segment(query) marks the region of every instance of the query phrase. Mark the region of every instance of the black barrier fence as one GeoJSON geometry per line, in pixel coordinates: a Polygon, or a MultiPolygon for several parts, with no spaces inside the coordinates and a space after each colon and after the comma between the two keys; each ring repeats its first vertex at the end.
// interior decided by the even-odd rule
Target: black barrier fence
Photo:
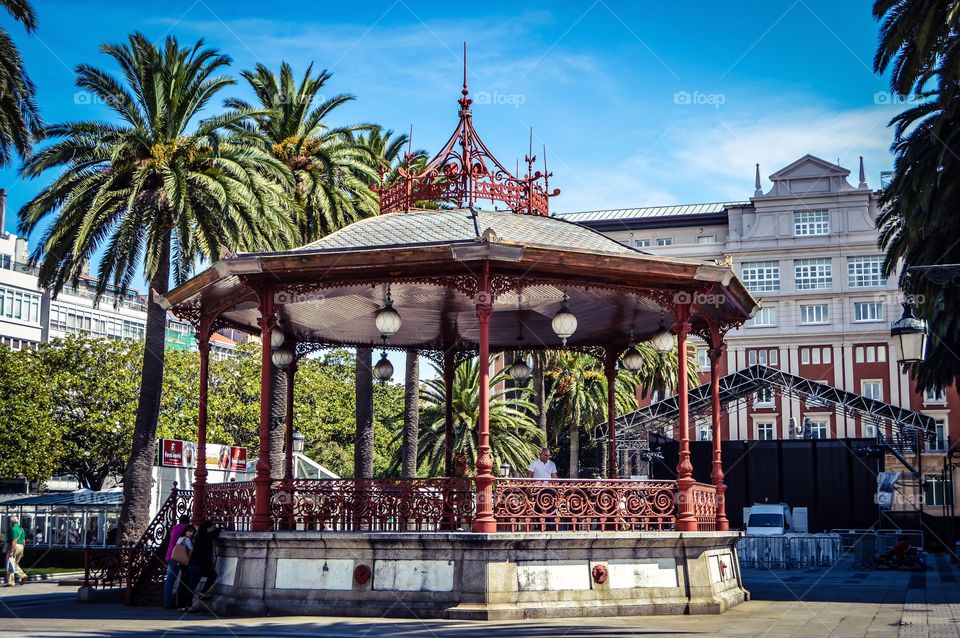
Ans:
{"type": "MultiPolygon", "coordinates": [[[[726,511],[732,529],[743,529],[743,508],[756,503],[785,503],[793,507],[806,507],[808,511],[808,525],[811,532],[827,531],[837,528],[868,528],[878,526],[879,512],[875,501],[877,472],[883,470],[883,459],[857,452],[877,443],[870,439],[814,439],[810,440],[728,441],[721,443],[726,486],[726,511]]],[[[678,442],[651,434],[650,445],[652,449],[658,448],[664,459],[651,461],[650,478],[674,478],[679,448],[678,442]]],[[[690,443],[695,480],[709,483],[712,466],[712,441],[695,441],[690,443]]],[[[918,522],[914,514],[914,528],[918,522]]]]}

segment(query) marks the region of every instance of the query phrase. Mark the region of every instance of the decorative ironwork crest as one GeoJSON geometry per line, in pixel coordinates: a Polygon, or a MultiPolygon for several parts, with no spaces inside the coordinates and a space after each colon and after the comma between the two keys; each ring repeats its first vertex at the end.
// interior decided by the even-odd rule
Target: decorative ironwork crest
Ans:
{"type": "Polygon", "coordinates": [[[527,172],[524,177],[515,176],[497,160],[478,135],[473,125],[471,105],[466,76],[466,44],[464,44],[464,67],[462,97],[457,101],[460,106],[458,126],[441,150],[421,168],[413,169],[410,164],[411,154],[406,153],[406,165],[398,170],[399,178],[392,184],[379,186],[381,213],[404,212],[426,205],[452,205],[460,208],[473,207],[477,200],[502,203],[515,213],[549,216],[549,198],[559,194],[559,189],[549,190],[549,179],[552,174],[547,170],[545,157],[543,172],[532,169],[536,159],[531,150],[525,157],[527,172]]]}

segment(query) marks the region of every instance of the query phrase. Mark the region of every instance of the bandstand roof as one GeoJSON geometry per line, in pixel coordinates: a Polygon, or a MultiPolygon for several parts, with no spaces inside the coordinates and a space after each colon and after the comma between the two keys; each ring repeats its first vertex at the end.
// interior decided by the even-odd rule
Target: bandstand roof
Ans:
{"type": "Polygon", "coordinates": [[[475,298],[486,267],[493,296],[493,315],[490,322],[491,350],[559,348],[562,344],[551,328],[551,319],[559,311],[564,292],[580,324],[567,346],[578,347],[625,345],[631,336],[642,341],[675,322],[674,307],[678,301],[693,301],[690,319],[694,332],[706,333],[713,324],[724,328],[744,322],[758,306],[728,265],[644,254],[575,223],[545,216],[467,209],[415,211],[382,215],[357,222],[312,244],[286,251],[244,254],[223,259],[165,296],[175,313],[195,319],[202,315],[219,317],[220,324],[258,333],[258,294],[272,294],[283,330],[300,341],[332,345],[379,345],[381,340],[374,323],[375,312],[384,305],[388,283],[394,306],[402,318],[402,326],[388,345],[423,349],[473,349],[479,337],[475,298]]]}

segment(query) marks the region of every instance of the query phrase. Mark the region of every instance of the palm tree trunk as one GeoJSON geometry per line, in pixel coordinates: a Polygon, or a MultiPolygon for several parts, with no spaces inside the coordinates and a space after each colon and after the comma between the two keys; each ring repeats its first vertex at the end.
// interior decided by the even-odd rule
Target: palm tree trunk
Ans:
{"type": "Polygon", "coordinates": [[[580,412],[579,405],[575,405],[571,421],[569,425],[569,436],[570,440],[569,447],[570,453],[568,478],[579,478],[579,430],[580,412]]]}
{"type": "Polygon", "coordinates": [[[285,439],[286,391],[287,371],[271,365],[271,386],[270,409],[271,416],[270,445],[269,457],[271,465],[270,477],[278,481],[284,477],[285,439]]]}
{"type": "Polygon", "coordinates": [[[152,492],[152,470],[156,453],[156,436],[162,389],[164,358],[166,311],[154,297],[154,292],[163,296],[168,291],[170,263],[170,235],[169,230],[161,247],[157,269],[150,281],[151,292],[148,302],[145,337],[145,346],[141,374],[141,383],[131,451],[123,478],[123,503],[119,524],[118,542],[133,543],[139,539],[149,524],[149,514],[152,492]]]}
{"type": "Polygon", "coordinates": [[[544,372],[545,354],[540,351],[534,355],[533,363],[532,378],[534,393],[534,403],[536,407],[536,424],[542,430],[544,443],[548,442],[547,434],[547,418],[545,402],[546,393],[544,372]]]}
{"type": "Polygon", "coordinates": [[[417,474],[417,458],[419,442],[419,362],[418,351],[414,349],[408,349],[406,353],[404,404],[403,444],[402,457],[402,478],[415,478],[417,474]]]}
{"type": "Polygon", "coordinates": [[[358,347],[356,353],[355,383],[356,395],[356,433],[354,455],[354,478],[373,478],[374,444],[373,419],[373,382],[372,363],[373,351],[371,347],[358,347]]]}

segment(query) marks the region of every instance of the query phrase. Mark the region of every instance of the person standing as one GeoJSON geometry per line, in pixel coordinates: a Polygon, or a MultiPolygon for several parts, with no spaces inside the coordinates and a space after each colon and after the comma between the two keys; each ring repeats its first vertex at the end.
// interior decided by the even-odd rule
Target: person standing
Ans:
{"type": "Polygon", "coordinates": [[[197,529],[192,525],[188,525],[176,543],[172,557],[179,567],[179,583],[175,594],[176,606],[179,611],[187,611],[191,605],[192,593],[188,586],[188,573],[187,566],[194,549],[193,539],[197,529]]]}
{"type": "Polygon", "coordinates": [[[14,587],[18,578],[22,586],[27,580],[27,576],[20,566],[24,555],[25,533],[19,523],[19,519],[16,515],[9,518],[9,528],[7,536],[8,544],[6,556],[7,570],[7,586],[14,587]]]}
{"type": "Polygon", "coordinates": [[[175,601],[174,596],[177,578],[180,574],[181,570],[181,566],[172,558],[174,548],[180,538],[189,526],[189,515],[180,516],[178,524],[171,529],[170,538],[165,555],[167,569],[164,583],[163,598],[163,603],[165,608],[170,609],[174,608],[175,601]]]}
{"type": "Polygon", "coordinates": [[[218,575],[214,568],[214,557],[215,541],[219,537],[221,529],[216,527],[212,521],[206,519],[201,525],[193,541],[193,550],[190,555],[190,560],[188,566],[188,591],[197,596],[197,602],[190,609],[197,609],[200,605],[200,598],[214,585],[218,575]],[[203,589],[198,589],[200,581],[205,578],[203,589]]]}
{"type": "Polygon", "coordinates": [[[537,479],[554,479],[558,478],[557,467],[550,458],[551,454],[549,447],[542,447],[539,458],[532,461],[528,467],[527,477],[537,479]]]}

